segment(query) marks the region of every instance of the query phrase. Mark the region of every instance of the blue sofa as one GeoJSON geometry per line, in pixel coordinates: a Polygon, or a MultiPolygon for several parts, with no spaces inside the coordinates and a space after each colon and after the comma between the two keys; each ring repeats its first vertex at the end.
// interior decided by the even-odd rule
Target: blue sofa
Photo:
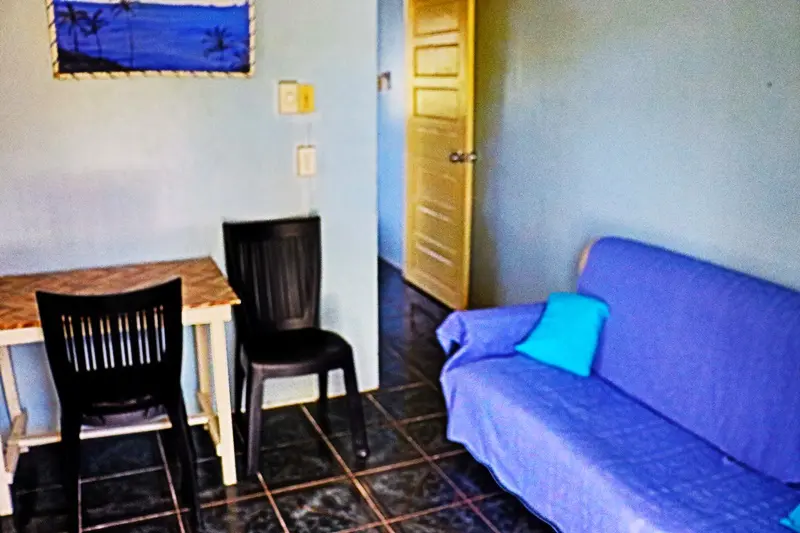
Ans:
{"type": "Polygon", "coordinates": [[[800,367],[800,293],[774,284],[660,248],[620,238],[603,238],[591,246],[579,277],[578,292],[606,301],[611,311],[600,340],[591,378],[580,378],[515,353],[514,346],[537,324],[545,304],[452,313],[436,332],[444,349],[452,354],[440,376],[449,413],[448,438],[464,444],[473,456],[488,467],[503,487],[520,498],[529,508],[564,533],[686,533],[789,533],[778,521],[800,504],[800,367]]]}

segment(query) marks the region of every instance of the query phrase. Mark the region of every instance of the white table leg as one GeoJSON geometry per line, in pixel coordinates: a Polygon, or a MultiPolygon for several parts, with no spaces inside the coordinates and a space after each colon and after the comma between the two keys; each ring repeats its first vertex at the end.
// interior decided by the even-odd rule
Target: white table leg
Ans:
{"type": "Polygon", "coordinates": [[[194,327],[198,384],[197,398],[199,406],[203,412],[208,418],[208,422],[204,425],[210,435],[212,440],[217,448],[218,456],[221,449],[220,444],[219,426],[211,395],[211,375],[210,371],[211,357],[209,347],[209,326],[206,324],[199,324],[194,327]]]}
{"type": "MultiPolygon", "coordinates": [[[[2,381],[6,403],[12,428],[17,425],[16,421],[25,419],[22,410],[11,359],[9,346],[0,346],[0,377],[2,381]]],[[[2,463],[0,470],[0,516],[7,516],[13,514],[13,506],[11,496],[11,486],[16,464],[8,464],[6,450],[0,437],[0,455],[2,463]]]]}
{"type": "Polygon", "coordinates": [[[210,324],[210,336],[212,367],[215,400],[220,440],[217,449],[222,461],[222,472],[224,485],[229,486],[237,483],[230,390],[227,347],[224,321],[215,321],[210,324]]]}
{"type": "Polygon", "coordinates": [[[2,382],[10,420],[12,420],[22,412],[17,386],[12,364],[10,351],[8,346],[0,346],[0,373],[2,376],[2,382]]]}
{"type": "Polygon", "coordinates": [[[198,386],[198,391],[203,394],[210,394],[211,388],[211,380],[209,368],[210,361],[209,352],[209,326],[204,324],[194,326],[195,341],[197,362],[198,386]]]}
{"type": "MultiPolygon", "coordinates": [[[[5,454],[0,454],[2,462],[2,471],[0,471],[0,516],[9,516],[13,514],[13,506],[11,492],[11,486],[13,477],[12,473],[8,472],[8,467],[6,464],[5,454]]],[[[0,437],[0,450],[3,446],[2,437],[0,437]]]]}

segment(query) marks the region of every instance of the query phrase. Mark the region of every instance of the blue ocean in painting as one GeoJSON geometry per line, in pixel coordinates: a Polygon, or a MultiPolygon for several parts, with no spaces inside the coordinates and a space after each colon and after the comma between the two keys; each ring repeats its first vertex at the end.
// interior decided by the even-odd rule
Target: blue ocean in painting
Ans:
{"type": "Polygon", "coordinates": [[[55,0],[54,7],[60,73],[156,70],[222,72],[250,72],[249,5],[236,6],[170,5],[126,0],[104,3],[55,0]]]}

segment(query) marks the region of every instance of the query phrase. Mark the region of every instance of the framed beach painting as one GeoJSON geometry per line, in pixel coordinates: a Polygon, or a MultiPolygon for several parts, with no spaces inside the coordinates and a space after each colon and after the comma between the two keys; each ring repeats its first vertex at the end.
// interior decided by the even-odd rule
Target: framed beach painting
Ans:
{"type": "Polygon", "coordinates": [[[250,77],[254,70],[254,0],[47,0],[48,4],[53,70],[55,78],[84,79],[152,75],[208,77],[250,77]]]}

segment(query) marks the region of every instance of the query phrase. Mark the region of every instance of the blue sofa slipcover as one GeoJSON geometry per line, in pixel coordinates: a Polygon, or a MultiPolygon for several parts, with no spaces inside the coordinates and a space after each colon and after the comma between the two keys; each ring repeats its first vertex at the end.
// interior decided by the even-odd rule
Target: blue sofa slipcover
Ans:
{"type": "Polygon", "coordinates": [[[453,313],[436,332],[445,351],[455,352],[445,365],[441,378],[449,415],[448,438],[461,443],[534,512],[565,533],[685,533],[787,533],[778,521],[800,503],[800,492],[791,486],[800,480],[800,293],[771,283],[663,249],[620,238],[604,238],[592,245],[578,283],[578,292],[606,301],[610,309],[590,379],[578,377],[514,353],[514,347],[537,323],[545,304],[453,313]]]}

